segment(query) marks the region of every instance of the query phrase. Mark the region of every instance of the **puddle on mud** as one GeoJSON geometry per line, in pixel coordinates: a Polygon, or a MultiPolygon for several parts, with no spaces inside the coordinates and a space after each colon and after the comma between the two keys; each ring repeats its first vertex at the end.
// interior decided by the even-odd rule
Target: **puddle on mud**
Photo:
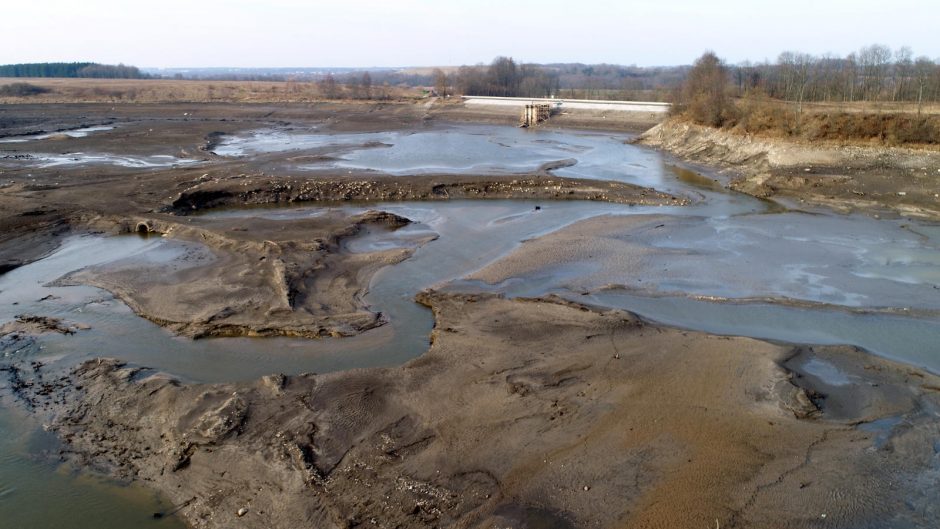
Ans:
{"type": "Polygon", "coordinates": [[[840,370],[836,365],[816,357],[812,357],[800,366],[803,371],[817,378],[826,384],[832,386],[845,386],[853,383],[853,377],[840,370]]]}
{"type": "MultiPolygon", "coordinates": [[[[43,152],[54,143],[45,143],[37,150],[22,151],[18,150],[0,151],[0,166],[9,166],[13,167],[27,165],[39,168],[59,167],[77,165],[110,165],[131,168],[161,168],[202,163],[198,160],[180,158],[170,155],[129,155],[93,152],[63,152],[57,153],[43,152]]],[[[100,132],[114,130],[114,126],[101,125],[58,132],[0,138],[0,144],[20,144],[46,140],[56,141],[60,139],[81,138],[100,132]]]]}
{"type": "Polygon", "coordinates": [[[497,527],[511,527],[521,529],[574,529],[574,525],[562,513],[538,507],[515,504],[505,504],[496,508],[492,515],[498,519],[497,527]]]}
{"type": "Polygon", "coordinates": [[[343,248],[352,253],[368,253],[399,249],[416,248],[438,237],[436,232],[421,224],[410,224],[392,231],[384,229],[367,229],[353,238],[344,241],[343,248]]]}
{"type": "Polygon", "coordinates": [[[891,416],[860,424],[857,428],[861,431],[874,434],[872,445],[874,449],[879,450],[883,448],[893,436],[896,428],[903,422],[903,417],[899,416],[891,416]]]}
{"type": "Polygon", "coordinates": [[[635,234],[629,239],[639,245],[657,249],[627,272],[615,263],[605,263],[605,272],[582,280],[582,288],[610,284],[623,284],[635,289],[652,289],[651,293],[685,294],[732,298],[760,298],[779,297],[852,307],[912,309],[926,311],[940,311],[940,239],[925,240],[890,221],[879,221],[863,216],[827,216],[788,213],[772,215],[746,215],[727,218],[687,219],[669,222],[654,235],[635,234]]]}
{"type": "Polygon", "coordinates": [[[876,313],[858,313],[834,309],[795,307],[770,303],[742,303],[726,302],[718,303],[682,297],[645,297],[623,292],[606,292],[583,296],[568,292],[557,292],[565,297],[574,301],[624,309],[638,314],[650,320],[671,326],[730,336],[745,336],[794,344],[853,345],[882,356],[921,367],[940,375],[940,321],[876,313]]]}
{"type": "Polygon", "coordinates": [[[27,164],[42,168],[76,165],[111,165],[129,168],[161,168],[202,163],[198,160],[179,158],[169,155],[133,156],[102,153],[93,153],[76,152],[61,154],[35,153],[17,154],[10,158],[0,157],[0,165],[9,165],[14,164],[18,166],[27,164]]]}
{"type": "Polygon", "coordinates": [[[24,143],[28,142],[48,139],[71,138],[79,138],[86,137],[94,133],[112,130],[116,127],[103,125],[101,126],[94,126],[48,133],[33,134],[0,138],[0,144],[5,143],[24,143]]]}

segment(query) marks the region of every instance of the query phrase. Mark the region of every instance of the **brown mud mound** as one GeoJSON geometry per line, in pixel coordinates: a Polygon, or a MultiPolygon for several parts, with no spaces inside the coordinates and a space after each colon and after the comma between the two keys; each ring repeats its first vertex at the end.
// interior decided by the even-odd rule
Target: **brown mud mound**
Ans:
{"type": "Polygon", "coordinates": [[[188,385],[110,360],[89,361],[72,372],[71,383],[46,398],[57,403],[51,425],[76,457],[119,476],[146,480],[184,507],[180,512],[194,527],[493,527],[715,527],[818,527],[927,526],[938,518],[935,488],[923,486],[933,478],[934,439],[940,427],[930,411],[940,404],[939,379],[847,348],[794,349],[749,339],[720,337],[650,326],[624,311],[600,311],[555,299],[509,301],[491,296],[429,294],[419,296],[438,318],[429,353],[399,368],[358,370],[323,375],[271,376],[249,384],[188,385]],[[904,424],[880,433],[859,428],[888,414],[904,424]],[[821,375],[814,361],[826,363],[851,382],[821,375]]]}
{"type": "Polygon", "coordinates": [[[230,219],[198,219],[185,223],[157,219],[126,224],[125,229],[148,233],[157,232],[184,243],[189,249],[181,258],[166,263],[131,260],[82,270],[60,279],[59,284],[87,284],[108,290],[123,300],[137,313],[178,333],[194,337],[217,336],[267,336],[278,335],[308,337],[352,335],[384,323],[382,315],[370,312],[362,300],[374,271],[409,257],[413,247],[366,253],[352,253],[343,247],[342,242],[370,229],[393,230],[408,224],[410,220],[385,212],[370,211],[350,218],[342,213],[288,221],[277,221],[254,217],[230,219]]]}
{"type": "Polygon", "coordinates": [[[686,204],[687,200],[647,188],[619,182],[556,177],[545,174],[541,176],[519,175],[493,176],[417,175],[402,177],[384,176],[372,179],[337,177],[333,178],[313,177],[308,178],[248,176],[201,182],[183,191],[166,209],[174,214],[183,215],[201,210],[222,207],[285,203],[328,202],[357,200],[384,201],[469,199],[522,199],[587,200],[640,205],[673,205],[686,204]]]}
{"type": "Polygon", "coordinates": [[[0,326],[0,337],[14,333],[18,334],[35,335],[47,333],[56,333],[70,335],[80,330],[87,330],[87,326],[80,324],[69,324],[60,319],[46,316],[41,316],[26,314],[16,316],[15,320],[0,326]]]}

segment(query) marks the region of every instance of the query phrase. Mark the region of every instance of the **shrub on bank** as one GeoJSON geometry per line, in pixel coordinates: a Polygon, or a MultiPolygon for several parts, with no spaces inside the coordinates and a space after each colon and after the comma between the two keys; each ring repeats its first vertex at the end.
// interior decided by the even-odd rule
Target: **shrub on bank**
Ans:
{"type": "Polygon", "coordinates": [[[50,89],[24,82],[18,82],[0,86],[0,96],[7,97],[25,97],[50,92],[50,89]]]}
{"type": "Polygon", "coordinates": [[[715,127],[722,126],[733,119],[734,108],[729,91],[729,74],[726,65],[712,52],[705,52],[694,64],[684,82],[677,89],[672,99],[672,112],[686,117],[697,123],[715,127]]]}

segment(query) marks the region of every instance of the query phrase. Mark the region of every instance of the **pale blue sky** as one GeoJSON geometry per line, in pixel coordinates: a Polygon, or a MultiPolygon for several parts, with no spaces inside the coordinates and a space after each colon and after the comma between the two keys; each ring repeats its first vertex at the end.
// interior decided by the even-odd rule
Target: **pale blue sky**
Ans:
{"type": "Polygon", "coordinates": [[[730,61],[774,59],[781,50],[844,54],[871,43],[911,47],[915,54],[940,59],[940,1],[936,0],[776,0],[648,0],[626,1],[588,0],[487,0],[465,1],[423,0],[355,0],[351,1],[251,0],[3,0],[11,3],[0,21],[0,63],[87,60],[152,67],[233,66],[237,67],[458,65],[490,61],[496,55],[509,55],[526,62],[571,62],[658,65],[687,64],[708,48],[730,61]]]}

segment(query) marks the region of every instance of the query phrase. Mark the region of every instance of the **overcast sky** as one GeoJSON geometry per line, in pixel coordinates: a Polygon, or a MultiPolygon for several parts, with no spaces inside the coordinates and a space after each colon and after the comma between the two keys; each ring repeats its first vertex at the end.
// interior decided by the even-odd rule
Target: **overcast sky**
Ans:
{"type": "Polygon", "coordinates": [[[12,3],[0,19],[0,63],[55,61],[91,61],[153,67],[422,66],[488,63],[496,55],[509,55],[526,62],[570,62],[657,65],[689,64],[707,48],[730,62],[772,60],[783,50],[845,54],[867,44],[880,43],[892,47],[910,46],[916,55],[940,59],[940,0],[638,0],[634,1],[580,0],[349,0],[345,1],[261,0],[4,0],[12,3]]]}

